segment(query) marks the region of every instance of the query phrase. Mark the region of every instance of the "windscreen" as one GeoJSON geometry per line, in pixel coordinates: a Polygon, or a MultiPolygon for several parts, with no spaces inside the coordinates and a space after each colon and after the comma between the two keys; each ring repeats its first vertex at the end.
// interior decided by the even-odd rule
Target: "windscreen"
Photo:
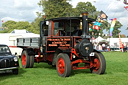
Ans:
{"type": "Polygon", "coordinates": [[[55,35],[59,34],[59,36],[70,36],[70,32],[71,34],[71,36],[79,36],[83,33],[82,32],[80,28],[80,20],[74,19],[70,20],[64,20],[54,21],[54,26],[53,35],[55,35]],[[61,35],[60,33],[61,31],[61,35]],[[58,32],[59,32],[59,33],[58,34],[58,32]]]}
{"type": "Polygon", "coordinates": [[[2,54],[6,54],[10,55],[11,53],[9,47],[7,46],[2,45],[1,47],[0,45],[0,56],[2,54]]]}

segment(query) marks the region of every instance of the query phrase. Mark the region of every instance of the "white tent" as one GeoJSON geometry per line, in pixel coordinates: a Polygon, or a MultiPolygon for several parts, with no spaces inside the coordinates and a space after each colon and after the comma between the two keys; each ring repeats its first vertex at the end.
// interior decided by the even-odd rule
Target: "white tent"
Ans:
{"type": "Polygon", "coordinates": [[[101,41],[105,41],[105,39],[103,39],[103,38],[99,36],[100,37],[97,37],[94,41],[94,42],[98,42],[97,43],[101,41]]]}
{"type": "MultiPolygon", "coordinates": [[[[119,48],[119,38],[109,38],[106,40],[110,43],[110,47],[113,48],[119,48]]],[[[122,42],[124,46],[128,43],[128,38],[121,38],[121,42],[122,42]]]]}

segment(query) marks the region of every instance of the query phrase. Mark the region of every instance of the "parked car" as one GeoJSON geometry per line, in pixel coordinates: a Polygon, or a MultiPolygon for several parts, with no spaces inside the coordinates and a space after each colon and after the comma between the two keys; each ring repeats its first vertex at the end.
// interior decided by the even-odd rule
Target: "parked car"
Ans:
{"type": "Polygon", "coordinates": [[[14,55],[13,56],[8,46],[6,45],[0,44],[0,71],[12,70],[13,74],[18,74],[18,68],[19,66],[18,57],[14,55]]]}

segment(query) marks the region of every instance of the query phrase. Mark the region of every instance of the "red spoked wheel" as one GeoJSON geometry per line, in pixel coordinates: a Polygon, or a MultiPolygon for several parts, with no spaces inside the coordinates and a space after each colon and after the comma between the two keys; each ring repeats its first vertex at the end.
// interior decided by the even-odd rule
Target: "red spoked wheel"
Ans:
{"type": "Polygon", "coordinates": [[[100,66],[100,62],[97,57],[96,59],[95,57],[94,62],[94,69],[92,69],[96,72],[97,72],[100,66]]]}
{"type": "Polygon", "coordinates": [[[70,59],[68,55],[64,53],[60,53],[60,55],[59,53],[57,57],[56,68],[57,72],[59,76],[64,77],[68,77],[70,75],[71,71],[71,63],[70,59]]]}
{"type": "Polygon", "coordinates": [[[23,54],[22,61],[22,65],[25,66],[26,64],[26,56],[27,55],[23,54]]]}
{"type": "Polygon", "coordinates": [[[60,74],[63,74],[65,70],[65,63],[63,59],[61,58],[60,57],[57,63],[57,67],[60,74]]]}
{"type": "Polygon", "coordinates": [[[105,72],[106,68],[106,64],[105,57],[100,53],[95,52],[95,55],[92,57],[90,57],[90,66],[91,68],[90,69],[92,73],[101,74],[103,74],[105,72]]]}
{"type": "Polygon", "coordinates": [[[30,64],[30,58],[26,50],[24,50],[21,55],[21,59],[22,67],[25,68],[29,68],[30,64]]]}

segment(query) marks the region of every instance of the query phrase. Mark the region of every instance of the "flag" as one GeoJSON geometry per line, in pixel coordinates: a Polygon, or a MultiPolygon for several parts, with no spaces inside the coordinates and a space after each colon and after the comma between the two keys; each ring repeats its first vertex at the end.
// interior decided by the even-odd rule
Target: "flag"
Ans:
{"type": "Polygon", "coordinates": [[[101,28],[99,26],[95,25],[94,24],[93,29],[99,30],[101,28]]]}
{"type": "Polygon", "coordinates": [[[110,29],[110,36],[112,36],[112,33],[114,29],[115,24],[117,19],[115,17],[112,21],[110,29]]]}
{"type": "Polygon", "coordinates": [[[101,26],[101,23],[96,21],[94,24],[95,25],[101,26]]]}
{"type": "Polygon", "coordinates": [[[123,48],[123,45],[121,41],[120,34],[119,32],[119,47],[122,48],[123,48]]]}
{"type": "Polygon", "coordinates": [[[126,4],[128,4],[128,0],[124,0],[124,4],[128,5],[126,4]]]}

